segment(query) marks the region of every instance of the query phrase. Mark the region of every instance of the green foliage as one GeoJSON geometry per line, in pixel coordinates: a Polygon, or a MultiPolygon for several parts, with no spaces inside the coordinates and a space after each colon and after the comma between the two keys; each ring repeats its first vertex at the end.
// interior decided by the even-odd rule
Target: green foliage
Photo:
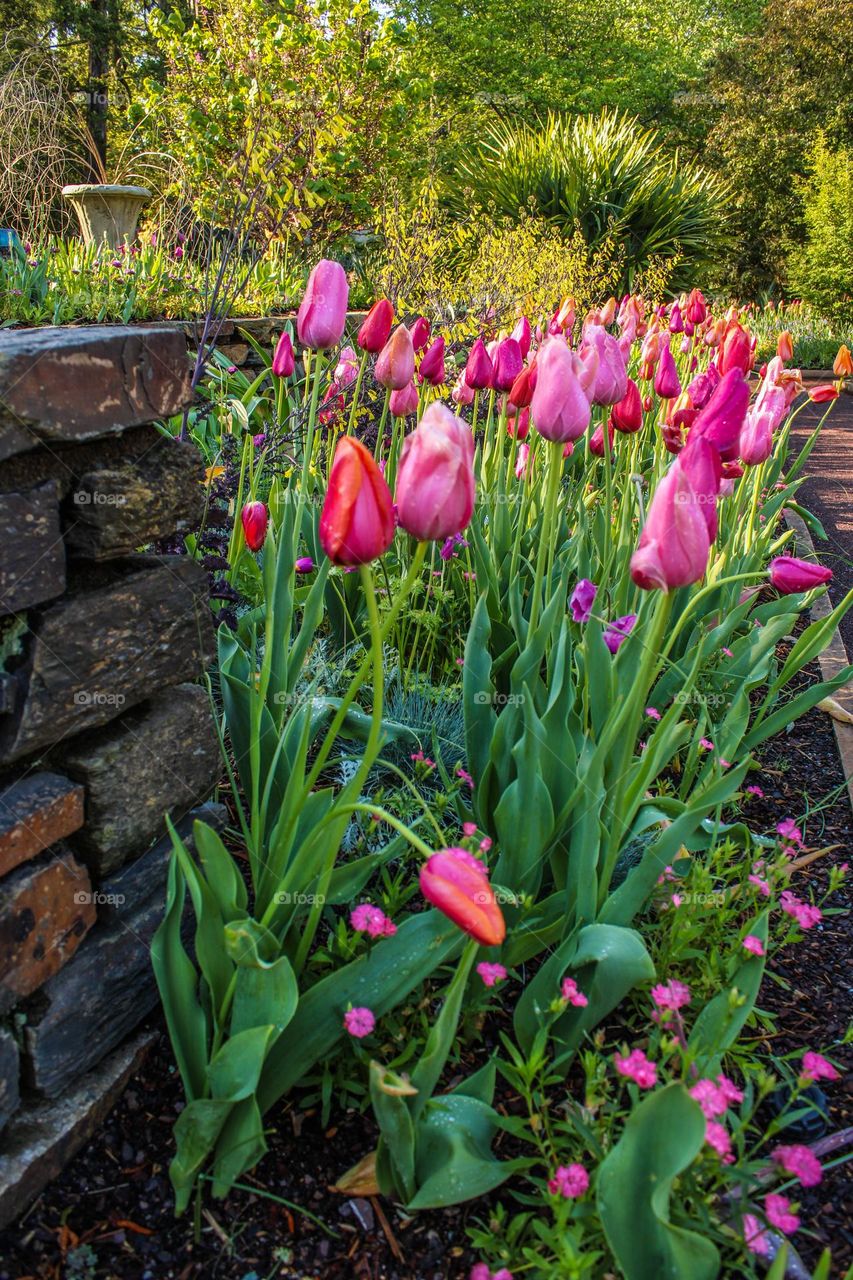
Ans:
{"type": "Polygon", "coordinates": [[[667,266],[669,287],[675,291],[693,284],[722,241],[726,189],[711,173],[666,150],[657,131],[641,128],[637,119],[606,109],[597,116],[566,117],[551,113],[540,123],[497,122],[488,129],[462,163],[447,199],[458,211],[471,198],[480,209],[496,211],[500,216],[516,218],[527,208],[567,235],[579,230],[591,252],[610,241],[620,245],[620,291],[635,288],[641,272],[657,261],[667,266]]]}
{"type": "Polygon", "coordinates": [[[791,288],[821,314],[843,323],[853,323],[853,256],[850,251],[853,240],[853,148],[843,147],[833,150],[822,133],[809,156],[809,178],[801,184],[804,210],[805,240],[802,246],[793,250],[788,261],[788,271],[791,288]]]}

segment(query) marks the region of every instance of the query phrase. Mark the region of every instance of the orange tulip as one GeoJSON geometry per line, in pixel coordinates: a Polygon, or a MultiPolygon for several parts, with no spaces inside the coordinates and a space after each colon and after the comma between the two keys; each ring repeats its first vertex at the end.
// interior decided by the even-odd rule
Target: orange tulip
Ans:
{"type": "Polygon", "coordinates": [[[833,364],[833,372],[837,378],[841,379],[853,376],[853,356],[847,346],[843,344],[839,349],[833,364]]]}

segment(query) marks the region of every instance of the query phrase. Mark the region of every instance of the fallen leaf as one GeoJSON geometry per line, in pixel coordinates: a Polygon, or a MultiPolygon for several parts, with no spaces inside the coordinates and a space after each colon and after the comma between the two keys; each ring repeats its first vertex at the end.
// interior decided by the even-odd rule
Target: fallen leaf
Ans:
{"type": "Polygon", "coordinates": [[[376,1152],[374,1151],[367,1155],[343,1175],[330,1189],[342,1195],[368,1197],[380,1194],[380,1189],[377,1182],[375,1170],[376,1152]]]}

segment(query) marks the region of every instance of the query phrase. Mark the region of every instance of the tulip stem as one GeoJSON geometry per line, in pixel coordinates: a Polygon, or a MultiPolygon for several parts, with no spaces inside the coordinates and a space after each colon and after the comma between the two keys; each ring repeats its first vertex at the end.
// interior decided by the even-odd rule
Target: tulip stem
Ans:
{"type": "MultiPolygon", "coordinates": [[[[551,533],[562,472],[562,443],[549,441],[550,445],[546,495],[532,594],[529,633],[533,632],[537,624],[540,610],[540,597],[545,559],[551,560],[551,533]]],[[[553,566],[549,563],[549,577],[553,566]]]]}
{"type": "Polygon", "coordinates": [[[378,427],[374,451],[374,459],[379,460],[383,436],[384,428],[388,413],[391,394],[391,389],[387,388],[385,394],[383,407],[378,427]]]}
{"type": "Polygon", "coordinates": [[[364,350],[360,361],[347,428],[347,435],[351,436],[354,431],[361,387],[368,357],[368,351],[364,350]]]}
{"type": "Polygon", "coordinates": [[[335,809],[335,816],[356,812],[363,812],[378,820],[388,824],[401,835],[427,859],[435,852],[422,840],[401,820],[375,804],[360,802],[354,802],[335,809]]]}

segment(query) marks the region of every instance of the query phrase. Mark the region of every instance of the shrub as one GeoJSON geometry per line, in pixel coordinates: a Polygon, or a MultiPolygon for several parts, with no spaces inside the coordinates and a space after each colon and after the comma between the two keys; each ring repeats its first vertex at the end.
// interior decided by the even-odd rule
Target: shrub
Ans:
{"type": "Polygon", "coordinates": [[[788,268],[792,288],[823,315],[833,320],[846,321],[853,319],[853,263],[849,248],[853,240],[853,149],[843,147],[833,150],[822,133],[811,152],[808,179],[800,184],[804,199],[805,242],[790,253],[788,268]]]}

